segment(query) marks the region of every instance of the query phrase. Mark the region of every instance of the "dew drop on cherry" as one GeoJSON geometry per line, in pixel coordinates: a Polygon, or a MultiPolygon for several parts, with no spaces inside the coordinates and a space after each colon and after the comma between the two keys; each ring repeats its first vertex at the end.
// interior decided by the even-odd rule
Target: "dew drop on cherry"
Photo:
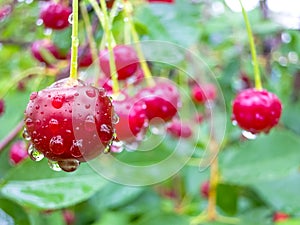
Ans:
{"type": "Polygon", "coordinates": [[[28,154],[31,159],[31,160],[36,161],[40,161],[44,158],[44,154],[39,152],[39,151],[36,150],[33,144],[30,144],[29,148],[28,149],[28,154]]]}
{"type": "Polygon", "coordinates": [[[31,92],[30,99],[31,100],[37,99],[36,98],[38,94],[37,92],[33,92],[32,94],[31,92]]]}
{"type": "Polygon", "coordinates": [[[57,109],[61,108],[65,100],[65,97],[60,95],[56,95],[58,96],[54,96],[52,102],[52,106],[57,109]]]}
{"type": "Polygon", "coordinates": [[[60,155],[64,153],[66,149],[65,150],[64,145],[63,138],[59,135],[52,137],[49,144],[49,147],[53,154],[60,155]]]}
{"type": "Polygon", "coordinates": [[[94,130],[95,128],[95,123],[96,123],[95,119],[93,115],[88,115],[85,120],[84,124],[85,130],[89,132],[94,130]]]}
{"type": "Polygon", "coordinates": [[[243,137],[245,137],[247,139],[251,140],[255,140],[257,137],[258,136],[248,131],[244,130],[242,132],[243,137]]]}
{"type": "Polygon", "coordinates": [[[124,149],[124,143],[121,141],[119,141],[115,140],[114,142],[113,140],[111,147],[110,146],[110,151],[114,153],[121,153],[124,149]]]}
{"type": "Polygon", "coordinates": [[[86,95],[91,98],[94,98],[96,96],[96,92],[95,89],[88,89],[90,90],[86,90],[86,95]]]}
{"type": "Polygon", "coordinates": [[[58,162],[50,160],[48,160],[48,164],[51,170],[52,168],[53,171],[57,171],[58,172],[62,170],[59,165],[58,162]]]}
{"type": "Polygon", "coordinates": [[[26,128],[25,127],[22,134],[23,138],[27,141],[30,141],[31,139],[31,138],[26,128]]]}
{"type": "Polygon", "coordinates": [[[68,159],[70,160],[58,161],[58,163],[59,165],[62,170],[66,172],[72,172],[74,171],[79,167],[80,163],[78,160],[72,159],[68,159]]]}

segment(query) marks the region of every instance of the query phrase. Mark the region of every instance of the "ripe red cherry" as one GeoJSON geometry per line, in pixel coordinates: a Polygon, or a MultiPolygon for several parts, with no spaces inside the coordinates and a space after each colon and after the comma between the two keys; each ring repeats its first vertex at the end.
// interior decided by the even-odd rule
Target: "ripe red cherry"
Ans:
{"type": "MultiPolygon", "coordinates": [[[[84,68],[88,67],[93,63],[93,59],[92,54],[90,48],[85,48],[79,47],[78,50],[78,67],[80,68],[84,68]]],[[[67,57],[70,61],[71,57],[71,52],[69,52],[67,57]]]]}
{"type": "Polygon", "coordinates": [[[65,28],[69,26],[70,25],[68,19],[70,15],[72,10],[68,7],[61,4],[55,3],[51,3],[42,9],[40,13],[40,17],[43,21],[45,27],[54,29],[55,30],[60,30],[65,28]]]}
{"type": "Polygon", "coordinates": [[[281,114],[282,106],[280,101],[276,95],[265,90],[247,89],[240,92],[236,97],[233,102],[233,111],[232,120],[237,122],[237,123],[241,128],[254,134],[262,132],[268,133],[271,128],[278,124],[281,114]]]}
{"type": "Polygon", "coordinates": [[[111,141],[113,137],[114,131],[112,120],[113,108],[110,99],[106,94],[104,89],[97,89],[80,81],[74,84],[69,85],[70,79],[65,79],[55,83],[46,89],[31,94],[30,99],[25,112],[25,122],[26,132],[30,138],[34,147],[38,152],[43,153],[45,157],[53,161],[57,161],[61,168],[66,170],[68,162],[83,162],[94,158],[104,151],[111,141]]]}
{"type": "Polygon", "coordinates": [[[173,3],[176,1],[172,0],[148,0],[149,3],[173,3]]]}
{"type": "Polygon", "coordinates": [[[45,39],[43,40],[39,40],[32,43],[31,48],[31,52],[35,59],[48,65],[50,65],[50,64],[44,56],[43,57],[42,51],[49,51],[47,52],[51,54],[57,59],[65,59],[66,57],[64,54],[60,53],[58,49],[50,40],[45,39]]]}
{"type": "Polygon", "coordinates": [[[192,98],[196,103],[203,104],[207,101],[214,101],[217,96],[217,92],[216,87],[212,84],[206,84],[202,85],[194,85],[192,88],[192,93],[191,91],[192,98]]]}
{"type": "Polygon", "coordinates": [[[281,222],[286,220],[289,219],[290,216],[288,214],[281,212],[275,212],[273,215],[273,222],[281,222]]]}
{"type": "Polygon", "coordinates": [[[146,110],[146,114],[149,121],[156,123],[166,122],[171,120],[177,113],[177,111],[181,104],[179,91],[178,91],[176,86],[169,82],[163,81],[165,82],[158,82],[155,86],[142,89],[137,95],[137,98],[143,100],[147,106],[146,110]],[[150,121],[156,118],[159,120],[154,121],[150,121]]]}
{"type": "Polygon", "coordinates": [[[5,107],[4,100],[2,99],[0,99],[0,116],[4,113],[5,109],[5,107]]]}
{"type": "MultiPolygon", "coordinates": [[[[118,80],[124,80],[133,75],[136,71],[138,67],[139,63],[139,61],[137,55],[135,51],[132,47],[124,45],[117,45],[113,50],[114,55],[115,59],[116,68],[118,76],[118,80]]],[[[107,77],[111,77],[109,62],[109,53],[107,49],[100,51],[100,65],[102,70],[107,77]]]]}
{"type": "Polygon", "coordinates": [[[191,127],[187,124],[183,124],[183,122],[177,119],[175,119],[169,124],[168,124],[167,128],[167,132],[171,135],[176,138],[187,138],[191,137],[192,133],[192,131],[191,127]]]}
{"type": "Polygon", "coordinates": [[[209,181],[205,181],[205,182],[201,184],[200,190],[202,197],[207,198],[209,197],[210,185],[209,181]]]}
{"type": "Polygon", "coordinates": [[[26,158],[28,157],[27,147],[25,141],[21,140],[19,140],[12,144],[9,154],[10,161],[13,165],[17,165],[18,164],[26,158]]]}
{"type": "Polygon", "coordinates": [[[114,102],[114,107],[115,111],[119,118],[119,122],[115,126],[117,137],[118,140],[127,142],[131,142],[140,141],[141,137],[145,132],[145,129],[147,125],[146,106],[144,102],[137,99],[133,97],[129,97],[127,94],[121,93],[114,102]]]}

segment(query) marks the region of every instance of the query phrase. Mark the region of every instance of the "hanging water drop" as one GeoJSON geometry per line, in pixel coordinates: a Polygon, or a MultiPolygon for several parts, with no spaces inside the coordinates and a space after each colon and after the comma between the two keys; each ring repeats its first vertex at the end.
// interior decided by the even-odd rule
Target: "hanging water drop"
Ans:
{"type": "Polygon", "coordinates": [[[44,157],[43,153],[41,153],[35,149],[34,145],[32,144],[31,144],[28,149],[28,153],[31,159],[31,160],[36,161],[41,161],[44,157]]]}
{"type": "Polygon", "coordinates": [[[68,22],[71,24],[73,24],[73,13],[71,13],[68,18],[68,22]]]}
{"type": "Polygon", "coordinates": [[[50,160],[48,160],[48,164],[50,168],[54,171],[58,171],[58,172],[62,170],[59,165],[58,162],[50,160]]]}
{"type": "Polygon", "coordinates": [[[119,119],[120,120],[118,115],[115,113],[112,117],[112,123],[115,124],[119,123],[119,119]]]}
{"type": "Polygon", "coordinates": [[[23,137],[26,141],[30,141],[31,139],[31,138],[26,128],[24,128],[22,136],[23,136],[23,137]]]}
{"type": "Polygon", "coordinates": [[[242,135],[246,138],[250,140],[252,140],[256,139],[257,135],[254,134],[248,131],[243,130],[242,133],[242,135]]]}
{"type": "Polygon", "coordinates": [[[232,120],[232,124],[233,126],[237,126],[237,124],[238,124],[236,120],[232,120]]]}
{"type": "Polygon", "coordinates": [[[78,160],[72,159],[68,159],[70,160],[58,161],[58,164],[63,171],[68,172],[72,172],[74,171],[79,167],[80,163],[78,160]]]}
{"type": "MultiPolygon", "coordinates": [[[[114,153],[121,153],[124,149],[124,143],[121,141],[115,141],[117,140],[113,141],[111,146],[110,147],[110,151],[114,153]]],[[[106,153],[108,152],[103,152],[106,153]]]]}

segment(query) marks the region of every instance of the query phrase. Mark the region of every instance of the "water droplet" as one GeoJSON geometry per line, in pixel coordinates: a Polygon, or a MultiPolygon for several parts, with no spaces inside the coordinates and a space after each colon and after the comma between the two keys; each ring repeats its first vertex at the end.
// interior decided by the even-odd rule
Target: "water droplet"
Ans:
{"type": "Polygon", "coordinates": [[[58,163],[61,169],[65,171],[66,172],[72,172],[74,171],[79,167],[80,163],[79,161],[74,159],[69,159],[71,160],[58,161],[58,163]]]}
{"type": "Polygon", "coordinates": [[[32,94],[31,92],[30,99],[31,100],[37,99],[36,98],[38,94],[37,92],[33,92],[32,94]]]}
{"type": "Polygon", "coordinates": [[[119,119],[120,120],[118,115],[115,113],[112,117],[112,123],[115,124],[119,123],[119,119]]]}
{"type": "Polygon", "coordinates": [[[106,124],[102,124],[100,127],[100,131],[103,132],[110,134],[110,130],[108,126],[106,124]]]}
{"type": "Polygon", "coordinates": [[[36,161],[40,161],[44,158],[44,154],[39,152],[40,151],[36,150],[33,144],[31,144],[28,149],[28,155],[30,156],[31,160],[36,161]]]}
{"type": "Polygon", "coordinates": [[[42,19],[38,19],[36,22],[37,27],[38,26],[41,26],[43,24],[43,20],[42,19]]]}
{"type": "Polygon", "coordinates": [[[77,92],[73,95],[75,96],[79,96],[79,93],[77,92]]]}
{"type": "Polygon", "coordinates": [[[64,153],[66,149],[64,147],[63,138],[59,135],[52,137],[49,144],[49,147],[52,152],[53,153],[57,155],[60,155],[64,153]]]}
{"type": "Polygon", "coordinates": [[[252,140],[256,139],[257,135],[254,134],[248,131],[243,130],[242,133],[242,135],[246,138],[250,140],[252,140]]]}
{"type": "Polygon", "coordinates": [[[58,162],[50,160],[48,160],[48,164],[50,168],[54,171],[58,171],[58,172],[62,170],[59,165],[58,162]]]}
{"type": "Polygon", "coordinates": [[[84,125],[86,131],[90,131],[89,132],[94,130],[95,128],[95,117],[92,115],[88,115],[85,120],[84,125]]]}
{"type": "Polygon", "coordinates": [[[27,118],[25,121],[26,126],[29,127],[33,126],[34,124],[32,119],[31,118],[27,118]]]}
{"type": "Polygon", "coordinates": [[[58,130],[59,130],[60,126],[59,128],[59,124],[58,120],[57,120],[53,118],[49,121],[49,128],[50,128],[52,132],[54,132],[58,130]]]}
{"type": "Polygon", "coordinates": [[[23,138],[27,141],[30,141],[31,139],[31,138],[26,128],[23,129],[23,135],[22,133],[23,138]]]}
{"type": "Polygon", "coordinates": [[[47,28],[45,29],[44,30],[44,35],[49,36],[52,34],[52,29],[51,28],[47,28]]]}
{"type": "Polygon", "coordinates": [[[117,140],[113,141],[111,146],[110,147],[110,151],[116,153],[121,153],[124,149],[124,143],[121,141],[115,141],[117,140]]]}
{"type": "Polygon", "coordinates": [[[68,22],[71,24],[73,24],[73,13],[71,13],[68,18],[68,22]]]}
{"type": "Polygon", "coordinates": [[[100,88],[98,89],[99,93],[100,98],[101,97],[105,97],[106,96],[106,92],[104,88],[100,88]]]}
{"type": "Polygon", "coordinates": [[[73,140],[73,143],[70,149],[70,152],[73,157],[78,158],[78,157],[82,157],[82,154],[81,150],[82,152],[83,140],[81,139],[77,140],[73,140]]]}
{"type": "Polygon", "coordinates": [[[91,105],[90,104],[86,104],[85,107],[87,109],[89,109],[91,105]]]}
{"type": "Polygon", "coordinates": [[[88,89],[90,90],[86,90],[86,95],[91,98],[94,98],[96,96],[96,92],[95,89],[88,89]]]}
{"type": "Polygon", "coordinates": [[[232,120],[232,124],[233,126],[237,126],[237,124],[238,124],[236,120],[232,120]]]}
{"type": "Polygon", "coordinates": [[[37,111],[40,107],[39,105],[36,105],[35,109],[36,108],[37,111]]]}
{"type": "Polygon", "coordinates": [[[151,132],[156,135],[161,135],[165,134],[165,127],[163,123],[160,123],[156,124],[151,124],[150,128],[149,126],[151,132]]]}
{"type": "Polygon", "coordinates": [[[65,96],[61,95],[56,95],[58,96],[54,96],[52,102],[52,106],[57,109],[61,108],[65,100],[65,96]]]}

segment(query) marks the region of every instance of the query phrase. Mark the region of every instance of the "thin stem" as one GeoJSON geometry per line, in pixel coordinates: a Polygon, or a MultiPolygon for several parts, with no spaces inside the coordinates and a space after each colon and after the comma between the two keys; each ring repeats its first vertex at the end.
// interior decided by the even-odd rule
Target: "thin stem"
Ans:
{"type": "Polygon", "coordinates": [[[73,3],[72,8],[73,6],[72,13],[72,37],[71,54],[70,73],[70,78],[76,80],[78,76],[77,73],[77,60],[79,40],[78,35],[78,0],[73,0],[73,3]]]}
{"type": "Polygon", "coordinates": [[[97,51],[97,46],[95,41],[93,37],[93,32],[92,27],[88,14],[85,3],[83,1],[81,4],[81,9],[82,15],[85,25],[86,28],[88,41],[90,49],[92,56],[93,62],[96,62],[96,73],[97,75],[100,74],[100,70],[99,59],[97,51]]]}
{"type": "Polygon", "coordinates": [[[255,81],[255,85],[256,89],[260,90],[262,89],[262,85],[260,73],[259,66],[258,62],[257,57],[253,35],[250,24],[248,16],[244,8],[241,0],[239,0],[242,10],[242,12],[244,19],[247,31],[247,33],[249,41],[252,58],[254,70],[255,81]]]}
{"type": "Polygon", "coordinates": [[[24,121],[22,121],[24,120],[20,121],[12,131],[0,142],[0,154],[4,149],[18,134],[22,129],[24,125],[24,121]]]}
{"type": "Polygon", "coordinates": [[[142,69],[144,73],[145,78],[149,86],[154,86],[155,84],[153,78],[143,53],[140,43],[139,37],[135,28],[134,21],[133,23],[132,16],[132,11],[133,11],[131,3],[128,1],[123,0],[124,7],[124,11],[126,16],[125,20],[127,20],[126,22],[129,24],[132,37],[134,42],[135,42],[137,54],[140,61],[140,64],[142,69]]]}
{"type": "Polygon", "coordinates": [[[113,49],[113,42],[110,19],[109,18],[105,0],[100,0],[100,3],[103,14],[104,24],[104,31],[107,43],[107,47],[109,55],[109,64],[111,76],[113,93],[117,93],[119,92],[119,88],[117,71],[116,67],[114,54],[113,49]]]}

